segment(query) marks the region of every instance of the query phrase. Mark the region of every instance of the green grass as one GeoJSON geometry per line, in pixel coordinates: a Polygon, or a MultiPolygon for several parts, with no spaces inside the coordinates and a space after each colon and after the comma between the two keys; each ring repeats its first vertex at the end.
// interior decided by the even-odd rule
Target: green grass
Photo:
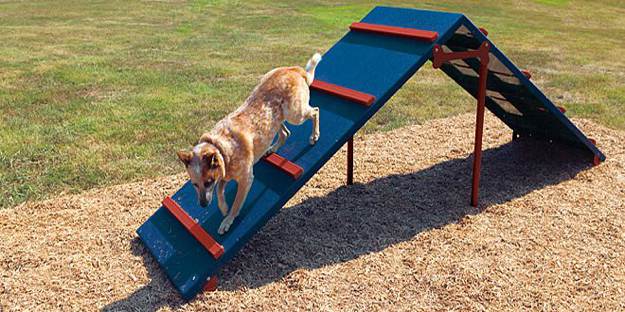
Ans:
{"type": "MultiPolygon", "coordinates": [[[[203,1],[185,2],[68,1],[32,2],[0,2],[0,199],[0,208],[65,192],[76,192],[90,188],[182,172],[173,152],[191,143],[217,120],[239,105],[252,89],[260,75],[273,67],[304,63],[314,50],[326,50],[344,34],[349,23],[360,18],[373,7],[373,3],[362,1],[339,3],[332,1],[203,1]]],[[[625,60],[622,40],[625,36],[625,4],[621,1],[563,1],[551,0],[529,1],[522,5],[515,1],[502,0],[485,4],[481,1],[389,1],[390,5],[463,12],[490,31],[491,37],[517,64],[533,71],[536,82],[560,105],[567,107],[570,115],[590,118],[615,129],[625,129],[625,118],[622,112],[625,99],[625,60]]],[[[380,131],[474,110],[474,103],[467,95],[439,72],[425,66],[381,111],[365,128],[366,132],[380,131]]]]}

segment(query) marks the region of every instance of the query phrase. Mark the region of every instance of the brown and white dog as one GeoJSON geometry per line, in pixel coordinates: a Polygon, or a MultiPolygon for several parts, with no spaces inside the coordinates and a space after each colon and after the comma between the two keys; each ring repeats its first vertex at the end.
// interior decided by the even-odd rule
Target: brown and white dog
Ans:
{"type": "Polygon", "coordinates": [[[322,56],[316,52],[308,62],[305,70],[298,66],[277,68],[266,73],[242,106],[217,123],[212,131],[202,135],[198,144],[191,149],[178,151],[178,157],[185,165],[191,181],[197,192],[200,205],[205,207],[211,202],[214,187],[217,187],[218,206],[224,217],[217,233],[222,234],[228,231],[244,202],[254,180],[253,165],[267,154],[275,151],[284,144],[290,133],[283,122],[287,121],[295,125],[301,125],[307,118],[313,121],[313,128],[309,144],[315,144],[319,137],[319,108],[309,106],[310,93],[309,88],[314,79],[315,69],[322,56]],[[230,212],[224,196],[226,183],[231,180],[237,181],[237,193],[230,212]],[[279,136],[277,142],[272,143],[277,133],[279,136]]]}

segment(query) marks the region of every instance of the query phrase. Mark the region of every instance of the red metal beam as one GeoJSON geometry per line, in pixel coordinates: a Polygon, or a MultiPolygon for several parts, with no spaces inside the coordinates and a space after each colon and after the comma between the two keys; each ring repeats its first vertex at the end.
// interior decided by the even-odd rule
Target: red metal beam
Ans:
{"type": "Polygon", "coordinates": [[[363,31],[396,36],[420,40],[429,42],[433,42],[439,37],[437,32],[415,29],[411,28],[406,28],[391,26],[359,22],[355,22],[350,25],[351,30],[359,31],[363,31]]]}
{"type": "Polygon", "coordinates": [[[434,68],[441,68],[442,64],[450,61],[459,59],[478,58],[481,60],[484,59],[488,59],[488,52],[490,48],[490,44],[485,40],[480,46],[478,50],[465,51],[457,52],[444,52],[440,45],[434,45],[433,52],[432,62],[434,68]]]}
{"type": "Polygon", "coordinates": [[[486,36],[488,36],[489,33],[488,32],[485,28],[480,27],[479,30],[486,36]]]}
{"type": "Polygon", "coordinates": [[[162,204],[207,251],[212,254],[215,259],[220,258],[224,252],[223,246],[213,239],[213,237],[204,230],[201,225],[194,220],[172,199],[168,196],[163,200],[162,204]]]}
{"type": "Polygon", "coordinates": [[[432,63],[434,68],[440,68],[443,63],[458,59],[477,58],[480,60],[479,75],[479,81],[477,98],[478,102],[476,116],[476,123],[475,134],[472,184],[471,201],[471,206],[478,207],[480,174],[481,169],[482,147],[483,128],[488,70],[490,44],[485,40],[478,50],[458,52],[444,52],[439,45],[435,45],[433,49],[432,63]]]}
{"type": "Polygon", "coordinates": [[[298,179],[303,172],[303,168],[294,163],[293,163],[279,155],[275,153],[271,153],[263,159],[275,167],[283,171],[289,175],[294,179],[298,179]]]}
{"type": "Polygon", "coordinates": [[[333,84],[318,80],[314,80],[310,87],[311,89],[315,89],[321,91],[355,102],[365,106],[370,106],[375,100],[375,96],[333,84]]]}

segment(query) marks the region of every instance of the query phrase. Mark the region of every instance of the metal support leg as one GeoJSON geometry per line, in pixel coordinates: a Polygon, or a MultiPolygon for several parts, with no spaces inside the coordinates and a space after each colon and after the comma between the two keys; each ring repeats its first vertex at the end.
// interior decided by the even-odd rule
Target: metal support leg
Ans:
{"type": "Polygon", "coordinates": [[[488,71],[489,55],[490,45],[488,41],[484,41],[478,50],[474,50],[457,52],[445,52],[442,47],[438,45],[434,45],[432,58],[433,68],[440,68],[446,62],[453,60],[460,59],[477,58],[480,60],[479,75],[479,81],[477,99],[478,100],[476,118],[475,138],[474,151],[472,187],[471,200],[471,205],[475,207],[478,205],[482,147],[483,126],[486,94],[486,86],[488,71]]]}
{"type": "Polygon", "coordinates": [[[217,276],[213,276],[209,278],[209,279],[205,284],[203,287],[203,290],[206,291],[211,292],[216,290],[218,285],[218,280],[217,276]]]}
{"type": "Polygon", "coordinates": [[[352,185],[353,183],[353,137],[350,137],[350,138],[347,143],[347,185],[352,185]]]}
{"type": "Polygon", "coordinates": [[[474,149],[472,189],[471,204],[474,208],[478,206],[480,176],[482,152],[482,145],[483,129],[485,105],[486,88],[486,84],[488,72],[488,60],[481,59],[479,74],[479,79],[478,100],[476,118],[475,138],[474,149]]]}

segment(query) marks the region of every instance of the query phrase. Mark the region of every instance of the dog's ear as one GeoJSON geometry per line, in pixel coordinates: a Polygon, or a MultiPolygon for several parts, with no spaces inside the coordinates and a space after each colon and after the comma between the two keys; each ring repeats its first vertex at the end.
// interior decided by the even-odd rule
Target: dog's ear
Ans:
{"type": "Polygon", "coordinates": [[[193,157],[193,152],[186,150],[180,150],[177,152],[178,158],[186,165],[184,166],[188,166],[191,161],[193,157]]]}

